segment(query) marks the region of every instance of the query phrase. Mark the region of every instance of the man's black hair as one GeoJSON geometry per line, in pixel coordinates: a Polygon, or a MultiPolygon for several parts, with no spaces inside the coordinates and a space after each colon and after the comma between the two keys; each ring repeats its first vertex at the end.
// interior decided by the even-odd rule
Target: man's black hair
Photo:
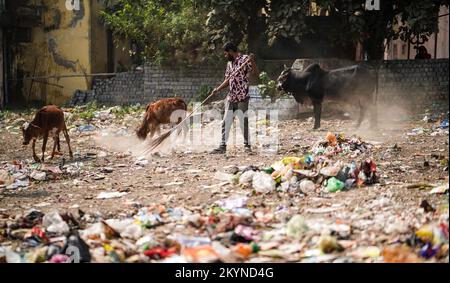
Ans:
{"type": "Polygon", "coordinates": [[[233,43],[231,42],[226,43],[223,47],[224,51],[228,52],[229,51],[237,52],[238,50],[237,46],[233,43]]]}

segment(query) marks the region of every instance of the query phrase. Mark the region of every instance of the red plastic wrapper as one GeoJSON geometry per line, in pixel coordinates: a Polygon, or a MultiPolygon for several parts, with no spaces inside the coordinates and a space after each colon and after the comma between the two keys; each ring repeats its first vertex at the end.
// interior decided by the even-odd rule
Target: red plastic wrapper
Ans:
{"type": "Polygon", "coordinates": [[[153,259],[162,259],[170,256],[176,253],[175,252],[175,251],[171,249],[166,249],[159,247],[155,248],[154,248],[144,251],[144,255],[153,259]]]}
{"type": "Polygon", "coordinates": [[[48,243],[49,241],[49,240],[46,235],[45,232],[44,232],[38,227],[33,227],[31,231],[32,236],[35,236],[42,240],[44,242],[48,243]]]}

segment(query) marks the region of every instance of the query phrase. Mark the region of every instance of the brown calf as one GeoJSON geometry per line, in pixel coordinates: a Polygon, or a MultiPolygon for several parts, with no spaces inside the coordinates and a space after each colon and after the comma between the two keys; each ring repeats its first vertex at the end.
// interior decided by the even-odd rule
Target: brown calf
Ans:
{"type": "MultiPolygon", "coordinates": [[[[187,109],[187,105],[183,100],[176,98],[171,98],[167,99],[162,99],[156,102],[152,103],[147,106],[143,121],[136,133],[139,139],[144,140],[150,132],[150,137],[152,138],[156,131],[159,133],[161,124],[165,124],[174,123],[176,118],[176,124],[180,123],[185,116],[187,109]]],[[[184,130],[185,135],[187,131],[185,122],[183,126],[184,130]]]]}
{"type": "Polygon", "coordinates": [[[23,134],[23,145],[28,145],[30,141],[32,141],[33,157],[36,162],[44,161],[44,155],[49,134],[52,134],[54,142],[51,158],[54,158],[56,146],[59,153],[60,149],[59,133],[62,131],[68,144],[70,157],[73,158],[73,154],[71,149],[69,136],[67,130],[64,119],[64,113],[61,109],[54,105],[49,105],[38,110],[32,122],[24,124],[21,129],[23,134]],[[40,161],[35,152],[35,146],[36,140],[43,136],[42,156],[40,161]]]}

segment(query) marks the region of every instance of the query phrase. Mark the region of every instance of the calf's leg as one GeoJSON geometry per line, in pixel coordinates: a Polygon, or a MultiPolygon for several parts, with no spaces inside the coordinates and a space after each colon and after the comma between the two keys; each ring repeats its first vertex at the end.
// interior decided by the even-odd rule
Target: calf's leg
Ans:
{"type": "Polygon", "coordinates": [[[43,163],[44,161],[44,156],[46,148],[46,146],[48,139],[48,132],[47,132],[45,133],[44,134],[43,138],[42,153],[42,157],[41,159],[43,163]]]}
{"type": "Polygon", "coordinates": [[[60,142],[60,138],[58,133],[57,138],[57,148],[58,152],[61,152],[60,142]]]}
{"type": "Polygon", "coordinates": [[[63,133],[65,137],[66,141],[68,145],[70,158],[73,158],[73,154],[70,143],[70,138],[68,134],[66,127],[63,131],[63,133]]]}
{"type": "Polygon", "coordinates": [[[35,150],[36,140],[37,139],[33,139],[32,142],[32,144],[33,158],[36,162],[40,162],[40,160],[36,154],[35,150]]]}
{"type": "Polygon", "coordinates": [[[53,148],[51,156],[51,159],[53,159],[55,154],[55,152],[58,142],[58,136],[55,135],[53,138],[54,143],[53,144],[53,148]]]}

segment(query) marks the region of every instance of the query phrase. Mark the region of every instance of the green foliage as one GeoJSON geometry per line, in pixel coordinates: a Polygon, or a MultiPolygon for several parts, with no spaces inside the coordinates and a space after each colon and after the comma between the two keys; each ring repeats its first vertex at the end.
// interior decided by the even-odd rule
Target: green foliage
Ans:
{"type": "Polygon", "coordinates": [[[194,0],[175,0],[171,1],[155,0],[118,0],[116,5],[106,10],[101,12],[102,19],[112,30],[114,34],[131,42],[131,46],[130,55],[136,56],[142,60],[160,63],[181,62],[190,63],[205,60],[208,52],[207,45],[207,34],[203,32],[204,28],[204,20],[206,16],[206,12],[198,7],[194,0]]]}
{"type": "Polygon", "coordinates": [[[391,40],[400,38],[406,41],[412,37],[418,37],[425,40],[433,33],[437,31],[437,26],[438,20],[437,16],[441,5],[449,5],[447,0],[432,0],[428,1],[414,0],[402,0],[380,1],[380,11],[371,11],[365,9],[365,0],[348,0],[344,1],[324,0],[316,0],[318,5],[326,8],[336,24],[329,26],[327,35],[337,44],[345,42],[362,42],[368,53],[370,58],[375,59],[381,59],[384,51],[384,39],[391,40]]]}
{"type": "Polygon", "coordinates": [[[134,114],[139,112],[142,111],[142,107],[139,105],[129,105],[131,106],[125,105],[127,106],[121,106],[113,107],[110,112],[116,116],[116,118],[123,118],[128,114],[134,114]]]}
{"type": "Polygon", "coordinates": [[[190,63],[214,60],[222,54],[214,51],[228,41],[232,41],[241,46],[241,50],[256,51],[257,47],[251,45],[252,40],[261,35],[271,44],[278,39],[293,39],[299,44],[306,36],[315,35],[319,40],[324,38],[336,47],[346,47],[361,41],[372,59],[381,59],[384,49],[383,41],[400,38],[406,40],[416,36],[425,40],[437,29],[437,14],[441,5],[449,5],[447,0],[404,0],[380,1],[381,7],[380,11],[370,11],[365,9],[366,0],[294,0],[204,0],[200,1],[190,0],[120,0],[112,1],[104,0],[110,7],[101,13],[102,18],[114,34],[129,41],[131,45],[130,54],[142,60],[159,63],[190,63]],[[318,18],[326,21],[325,28],[315,24],[317,18],[310,17],[313,4],[326,12],[328,17],[318,18]]]}
{"type": "Polygon", "coordinates": [[[259,77],[261,84],[258,85],[259,91],[260,89],[260,94],[262,98],[270,97],[274,97],[275,96],[276,88],[276,83],[274,80],[270,80],[266,72],[261,72],[259,76],[259,77]]]}
{"type": "Polygon", "coordinates": [[[273,44],[277,38],[281,37],[286,38],[293,38],[298,43],[300,43],[303,36],[311,32],[311,28],[307,26],[305,19],[308,15],[310,2],[309,0],[296,1],[284,0],[280,0],[276,1],[271,1],[269,6],[270,10],[270,13],[267,18],[267,33],[269,40],[269,44],[273,44]]]}
{"type": "Polygon", "coordinates": [[[86,105],[81,107],[77,107],[75,110],[75,113],[78,113],[79,117],[80,118],[89,122],[90,121],[95,117],[94,111],[95,113],[98,109],[97,102],[95,101],[93,101],[86,104],[86,105]]]}
{"type": "Polygon", "coordinates": [[[197,102],[201,102],[205,100],[211,93],[213,91],[213,87],[206,85],[202,85],[197,92],[196,96],[193,101],[197,102]]]}

